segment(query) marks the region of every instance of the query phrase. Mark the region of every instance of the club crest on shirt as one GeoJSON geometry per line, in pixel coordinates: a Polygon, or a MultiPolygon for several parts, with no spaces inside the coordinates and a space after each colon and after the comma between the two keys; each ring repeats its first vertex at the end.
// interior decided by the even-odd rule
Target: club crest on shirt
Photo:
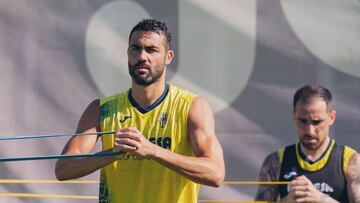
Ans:
{"type": "Polygon", "coordinates": [[[162,112],[159,119],[159,124],[161,128],[164,128],[167,122],[168,118],[168,114],[166,112],[162,112]]]}

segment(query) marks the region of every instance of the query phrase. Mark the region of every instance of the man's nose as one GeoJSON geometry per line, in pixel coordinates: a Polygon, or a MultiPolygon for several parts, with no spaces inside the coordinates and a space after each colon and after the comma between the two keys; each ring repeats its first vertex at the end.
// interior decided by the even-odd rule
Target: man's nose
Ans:
{"type": "Polygon", "coordinates": [[[316,131],[316,127],[312,124],[308,124],[307,126],[307,130],[308,134],[313,135],[314,135],[316,131]]]}
{"type": "Polygon", "coordinates": [[[147,50],[141,49],[139,52],[139,60],[144,61],[146,61],[148,56],[147,52],[145,51],[147,50]]]}

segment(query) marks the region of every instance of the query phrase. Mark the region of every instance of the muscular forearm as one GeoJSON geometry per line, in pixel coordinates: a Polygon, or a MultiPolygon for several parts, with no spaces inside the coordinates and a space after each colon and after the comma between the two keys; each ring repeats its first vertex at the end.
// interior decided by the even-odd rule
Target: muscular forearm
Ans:
{"type": "Polygon", "coordinates": [[[339,203],[339,202],[329,196],[330,195],[323,194],[321,197],[321,201],[319,202],[324,203],[339,203]]]}
{"type": "MultiPolygon", "coordinates": [[[[325,194],[322,194],[321,198],[320,196],[320,202],[323,203],[339,203],[339,202],[329,196],[325,194]]],[[[296,202],[296,200],[294,200],[289,196],[291,195],[287,195],[287,196],[281,199],[281,202],[296,202]]]]}
{"type": "Polygon", "coordinates": [[[79,158],[63,159],[59,159],[56,164],[55,169],[56,178],[61,181],[79,178],[88,175],[101,168],[111,163],[117,159],[114,157],[87,157],[85,158],[79,158]]]}
{"type": "Polygon", "coordinates": [[[211,159],[207,157],[193,157],[185,156],[170,152],[169,150],[164,149],[160,147],[157,147],[153,154],[149,157],[152,159],[167,167],[184,176],[190,179],[195,182],[206,185],[215,187],[219,187],[222,183],[224,179],[225,170],[223,164],[217,164],[218,162],[211,159]]]}

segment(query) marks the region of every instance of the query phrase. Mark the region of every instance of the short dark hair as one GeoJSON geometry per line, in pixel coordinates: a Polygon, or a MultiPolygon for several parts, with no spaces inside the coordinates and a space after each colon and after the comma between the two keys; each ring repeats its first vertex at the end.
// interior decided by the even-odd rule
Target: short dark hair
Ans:
{"type": "Polygon", "coordinates": [[[296,92],[293,99],[293,110],[295,111],[296,104],[300,101],[306,103],[311,102],[311,100],[315,98],[319,98],[323,99],[326,103],[329,108],[329,106],[332,100],[332,95],[330,91],[326,88],[320,85],[305,85],[296,91],[296,92]]]}
{"type": "Polygon", "coordinates": [[[166,24],[158,20],[154,19],[144,19],[141,21],[133,27],[130,33],[129,38],[129,44],[130,42],[131,37],[133,33],[133,32],[138,31],[150,32],[154,32],[160,35],[161,35],[165,36],[167,43],[169,49],[171,49],[171,37],[172,39],[171,33],[170,33],[166,24]]]}

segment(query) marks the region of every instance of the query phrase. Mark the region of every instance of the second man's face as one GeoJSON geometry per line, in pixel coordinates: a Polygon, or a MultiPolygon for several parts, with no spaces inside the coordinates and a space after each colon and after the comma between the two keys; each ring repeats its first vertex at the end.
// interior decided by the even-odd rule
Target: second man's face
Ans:
{"type": "Polygon", "coordinates": [[[128,54],[128,64],[129,72],[133,80],[137,84],[147,86],[159,80],[160,78],[165,77],[164,73],[166,65],[170,63],[173,57],[173,52],[166,49],[166,37],[155,32],[151,32],[135,31],[132,35],[129,43],[128,54]]]}
{"type": "Polygon", "coordinates": [[[316,150],[320,148],[320,147],[324,147],[324,143],[329,135],[330,126],[334,123],[336,115],[335,111],[329,110],[328,106],[324,100],[320,99],[315,99],[309,103],[298,102],[296,105],[295,110],[293,114],[295,123],[298,131],[300,142],[302,146],[309,150],[316,150]]]}

